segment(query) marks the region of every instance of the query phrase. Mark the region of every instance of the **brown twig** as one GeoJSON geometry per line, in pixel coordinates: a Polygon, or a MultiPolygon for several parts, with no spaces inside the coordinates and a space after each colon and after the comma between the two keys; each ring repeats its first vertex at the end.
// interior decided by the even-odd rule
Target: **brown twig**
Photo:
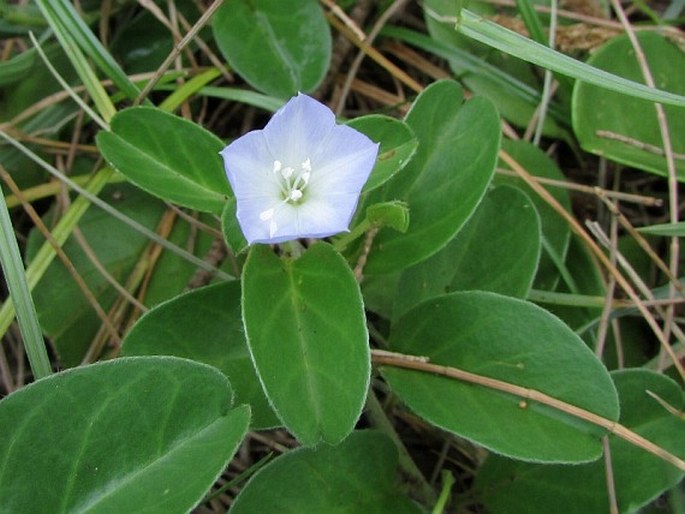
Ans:
{"type": "MultiPolygon", "coordinates": [[[[612,198],[626,202],[639,204],[650,207],[657,207],[662,205],[662,200],[658,198],[654,197],[609,190],[596,186],[589,186],[568,181],[558,180],[535,176],[530,177],[540,184],[556,187],[591,195],[595,195],[608,198],[612,198]]],[[[519,177],[517,173],[508,169],[497,167],[496,172],[503,175],[519,177]]]]}
{"type": "MultiPolygon", "coordinates": [[[[669,127],[663,105],[659,103],[654,103],[655,110],[665,156],[668,179],[669,203],[669,221],[674,224],[679,221],[679,206],[678,180],[669,127]]],[[[612,7],[623,27],[634,51],[635,56],[646,84],[652,88],[657,87],[641,46],[619,0],[609,0],[612,7]]],[[[671,236],[669,268],[672,276],[678,276],[680,256],[680,244],[679,237],[671,236]]],[[[667,340],[673,325],[674,308],[669,306],[666,311],[663,331],[667,340]]],[[[672,280],[669,284],[669,293],[672,297],[676,291],[672,280]]]]}
{"type": "Polygon", "coordinates": [[[637,243],[640,247],[649,257],[656,266],[661,270],[680,293],[685,296],[685,288],[676,276],[674,276],[669,268],[651,247],[649,243],[645,238],[632,224],[613,202],[610,201],[604,191],[597,190],[596,194],[602,200],[604,204],[614,216],[620,224],[637,243]]]}
{"type": "Polygon", "coordinates": [[[420,92],[424,87],[417,82],[405,72],[398,67],[373,47],[369,45],[364,41],[360,39],[336,18],[332,16],[328,16],[329,22],[339,31],[346,34],[353,44],[364,51],[366,55],[378,64],[394,77],[411,89],[416,92],[420,92]]]}
{"type": "Polygon", "coordinates": [[[361,253],[357,261],[356,265],[354,269],[354,275],[358,282],[361,282],[363,275],[363,271],[365,266],[375,238],[379,230],[379,227],[371,227],[366,233],[364,242],[361,253]]]}
{"type": "Polygon", "coordinates": [[[510,394],[528,401],[532,401],[545,405],[602,428],[622,439],[660,458],[681,470],[685,471],[685,460],[679,458],[617,422],[603,417],[587,410],[568,403],[536,390],[456,368],[408,358],[399,358],[395,356],[390,356],[386,353],[380,354],[375,350],[371,350],[373,363],[379,366],[390,366],[414,370],[446,377],[510,394]]]}
{"type": "Polygon", "coordinates": [[[216,10],[221,6],[224,0],[215,0],[210,6],[202,15],[195,24],[190,31],[188,31],[181,41],[177,44],[174,47],[163,63],[162,63],[153,76],[148,82],[133,103],[133,105],[138,105],[144,100],[154,87],[159,80],[171,65],[176,58],[190,42],[194,39],[197,34],[207,23],[216,10]]]}
{"type": "MultiPolygon", "coordinates": [[[[353,81],[366,54],[361,47],[352,63],[344,80],[338,100],[338,104],[336,110],[336,114],[340,115],[343,110],[353,81]]],[[[383,12],[364,39],[366,45],[372,45],[375,39],[383,27],[388,21],[392,17],[403,7],[407,0],[394,0],[394,2],[383,12]]]]}
{"type": "Polygon", "coordinates": [[[609,498],[609,510],[610,514],[617,514],[619,513],[616,489],[615,478],[613,470],[613,464],[610,443],[608,437],[603,436],[602,441],[605,469],[605,474],[607,490],[609,498]]]}
{"type": "MultiPolygon", "coordinates": [[[[598,137],[621,142],[649,153],[661,156],[665,156],[665,152],[663,148],[620,134],[606,130],[597,130],[596,134],[598,137]]],[[[673,158],[680,160],[685,160],[685,154],[673,152],[673,158]]]]}

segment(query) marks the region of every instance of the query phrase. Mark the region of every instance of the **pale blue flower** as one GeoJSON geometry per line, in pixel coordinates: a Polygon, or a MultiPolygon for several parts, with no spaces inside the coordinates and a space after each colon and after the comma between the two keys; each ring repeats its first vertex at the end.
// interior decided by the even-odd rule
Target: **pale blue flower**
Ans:
{"type": "Polygon", "coordinates": [[[235,140],[221,152],[229,182],[236,197],[238,222],[248,243],[275,243],[301,238],[321,238],[347,231],[358,202],[361,190],[367,180],[376,160],[379,145],[351,127],[336,124],[334,113],[324,105],[310,97],[300,93],[289,101],[278,111],[262,130],[254,130],[235,140]]]}

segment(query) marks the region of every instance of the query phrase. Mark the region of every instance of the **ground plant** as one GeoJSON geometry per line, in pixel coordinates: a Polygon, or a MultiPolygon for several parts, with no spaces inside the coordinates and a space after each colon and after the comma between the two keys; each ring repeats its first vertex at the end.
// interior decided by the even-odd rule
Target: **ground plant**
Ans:
{"type": "Polygon", "coordinates": [[[685,2],[628,0],[422,0],[0,0],[0,258],[4,278],[0,313],[0,513],[95,513],[516,514],[685,513],[685,344],[680,239],[683,234],[681,184],[685,179],[685,38],[681,29],[685,2]]]}

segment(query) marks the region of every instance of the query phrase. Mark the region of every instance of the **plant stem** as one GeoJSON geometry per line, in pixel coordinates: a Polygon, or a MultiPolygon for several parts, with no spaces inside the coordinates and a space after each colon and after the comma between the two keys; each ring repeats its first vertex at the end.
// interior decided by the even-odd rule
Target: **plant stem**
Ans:
{"type": "Polygon", "coordinates": [[[350,243],[360,237],[371,227],[371,223],[365,218],[363,221],[353,228],[350,232],[346,233],[333,241],[333,245],[336,250],[340,252],[344,250],[350,243]]]}
{"type": "Polygon", "coordinates": [[[449,501],[451,489],[455,482],[455,480],[452,474],[449,470],[442,470],[442,488],[438,499],[433,509],[432,514],[441,514],[443,513],[447,503],[449,501]]]}

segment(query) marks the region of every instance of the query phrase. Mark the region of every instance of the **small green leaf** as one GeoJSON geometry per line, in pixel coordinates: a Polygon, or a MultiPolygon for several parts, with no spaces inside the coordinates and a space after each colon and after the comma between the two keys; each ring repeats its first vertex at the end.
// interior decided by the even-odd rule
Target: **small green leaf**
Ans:
{"type": "MultiPolygon", "coordinates": [[[[449,366],[538,391],[611,420],[618,419],[618,402],[615,389],[607,371],[582,340],[558,319],[533,304],[487,292],[472,291],[447,295],[423,302],[403,316],[391,329],[390,350],[402,353],[428,357],[433,364],[449,366]]],[[[600,439],[604,431],[563,412],[526,399],[480,386],[422,372],[384,366],[381,371],[395,393],[415,412],[437,426],[471,440],[495,452],[518,459],[539,462],[586,462],[599,458],[602,449],[600,439]]]]}
{"type": "Polygon", "coordinates": [[[412,221],[405,235],[391,229],[381,230],[376,238],[365,269],[367,274],[395,272],[425,259],[442,248],[451,240],[473,212],[487,189],[496,164],[500,133],[498,116],[492,104],[484,98],[475,98],[463,104],[463,90],[456,82],[445,80],[434,83],[421,93],[407,116],[406,121],[419,140],[419,146],[415,156],[402,172],[398,174],[381,189],[382,198],[372,195],[368,202],[404,200],[409,206],[412,221]]]}
{"type": "MultiPolygon", "coordinates": [[[[529,514],[545,514],[558,511],[558,505],[564,505],[564,514],[585,514],[606,513],[609,502],[606,481],[606,467],[603,461],[577,466],[539,465],[514,461],[491,455],[477,476],[475,487],[489,511],[493,514],[525,512],[529,514]]],[[[621,401],[621,424],[680,457],[685,457],[685,438],[682,437],[684,422],[664,409],[650,392],[682,412],[684,406],[682,390],[669,378],[646,370],[630,369],[612,373],[621,401]]],[[[609,436],[615,495],[620,512],[632,513],[681,481],[684,473],[650,453],[614,436],[609,436]]]]}
{"type": "Polygon", "coordinates": [[[418,142],[411,129],[406,123],[387,116],[377,115],[369,115],[356,118],[347,124],[368,136],[372,141],[381,143],[376,163],[367,182],[364,187],[362,193],[368,192],[380,186],[405,167],[412,158],[418,146],[418,142]]]}
{"type": "Polygon", "coordinates": [[[361,413],[370,378],[370,361],[365,316],[358,284],[344,259],[325,242],[312,245],[299,259],[278,258],[268,246],[256,245],[251,249],[243,271],[243,316],[248,343],[256,369],[268,398],[276,412],[288,429],[305,445],[313,445],[322,440],[332,444],[338,443],[350,433],[361,413]]]}
{"type": "Polygon", "coordinates": [[[295,95],[298,91],[309,92],[315,89],[324,77],[329,65],[332,45],[330,31],[322,9],[316,0],[293,0],[286,2],[279,0],[233,0],[224,4],[214,15],[213,26],[214,37],[222,53],[232,67],[252,86],[269,95],[285,99],[295,95]]]}
{"type": "MultiPolygon", "coordinates": [[[[574,131],[584,149],[601,156],[663,176],[668,176],[665,158],[662,151],[663,145],[653,102],[630,97],[583,82],[578,82],[574,90],[572,107],[574,131]]],[[[654,78],[657,88],[685,95],[685,54],[675,44],[656,32],[647,31],[638,33],[639,40],[654,78]]],[[[644,80],[633,49],[628,37],[624,35],[612,39],[593,54],[587,62],[592,65],[618,75],[640,82],[644,80]]],[[[685,108],[664,105],[673,151],[681,156],[675,161],[679,180],[685,180],[685,161],[681,155],[685,152],[685,108]]]]}
{"type": "Polygon", "coordinates": [[[303,448],[292,451],[274,461],[260,470],[241,491],[231,509],[231,514],[290,514],[311,513],[344,514],[372,513],[377,514],[418,514],[423,512],[397,488],[395,478],[398,456],[392,442],[381,433],[370,431],[360,431],[354,433],[338,446],[321,445],[316,448],[303,448]]]}
{"type": "Polygon", "coordinates": [[[121,352],[122,356],[148,355],[169,355],[187,358],[213,366],[222,371],[229,379],[235,391],[236,403],[249,403],[253,416],[251,425],[255,430],[273,427],[279,424],[263,393],[250,358],[242,326],[240,299],[240,286],[238,281],[218,284],[189,292],[164,303],[145,314],[135,325],[125,338],[121,352]]]}
{"type": "Polygon", "coordinates": [[[424,300],[455,291],[476,290],[490,291],[521,298],[526,298],[535,274],[540,253],[540,222],[536,211],[527,195],[514,188],[503,186],[490,191],[466,225],[446,247],[428,259],[408,269],[402,274],[395,300],[395,318],[424,300]]]}
{"type": "Polygon", "coordinates": [[[201,500],[233,455],[248,428],[250,410],[245,406],[230,410],[232,392],[226,376],[208,366],[172,357],[141,357],[115,360],[67,371],[36,382],[12,394],[0,402],[0,480],[0,509],[4,512],[68,513],[79,512],[146,512],[153,513],[188,512],[201,500]]]}
{"type": "Polygon", "coordinates": [[[403,233],[408,230],[410,217],[408,208],[404,202],[395,201],[393,202],[386,202],[372,205],[367,208],[367,219],[372,225],[381,227],[386,226],[403,233]]]}
{"type": "Polygon", "coordinates": [[[195,123],[153,108],[145,107],[133,107],[117,113],[111,121],[111,132],[100,132],[97,137],[97,144],[107,161],[136,185],[154,195],[180,205],[205,212],[220,213],[231,193],[219,154],[224,145],[218,138],[195,123]]]}

